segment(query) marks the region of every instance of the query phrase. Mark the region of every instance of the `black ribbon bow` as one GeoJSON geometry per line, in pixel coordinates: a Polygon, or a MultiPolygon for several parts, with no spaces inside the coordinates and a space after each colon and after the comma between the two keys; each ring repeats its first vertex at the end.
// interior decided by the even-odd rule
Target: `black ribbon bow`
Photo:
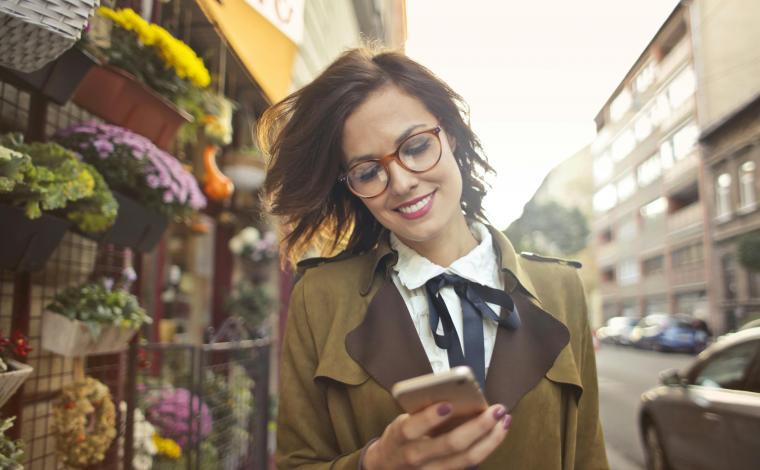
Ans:
{"type": "Polygon", "coordinates": [[[485,388],[485,366],[483,328],[482,319],[487,318],[497,322],[499,326],[512,330],[518,328],[521,323],[517,309],[510,295],[501,290],[473,282],[453,274],[443,273],[427,281],[425,285],[430,309],[430,327],[437,347],[447,350],[450,366],[467,365],[471,367],[482,388],[485,388]],[[448,285],[452,286],[461,301],[463,317],[464,354],[459,339],[448,310],[440,294],[440,289],[448,285]],[[501,315],[497,315],[487,303],[497,304],[502,307],[501,315]],[[444,328],[442,336],[437,333],[439,320],[444,328]]]}

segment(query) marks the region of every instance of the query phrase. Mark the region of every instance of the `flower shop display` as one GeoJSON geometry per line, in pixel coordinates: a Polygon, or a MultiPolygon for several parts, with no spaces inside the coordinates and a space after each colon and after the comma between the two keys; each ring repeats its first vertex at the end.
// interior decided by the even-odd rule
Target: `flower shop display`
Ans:
{"type": "Polygon", "coordinates": [[[59,105],[65,105],[72,96],[83,79],[92,67],[99,63],[97,59],[89,52],[79,46],[73,46],[67,50],[59,57],[38,70],[28,73],[11,70],[6,70],[9,80],[17,86],[31,90],[40,94],[59,105]]]}
{"type": "Polygon", "coordinates": [[[100,0],[32,0],[20,1],[0,2],[0,24],[4,25],[0,31],[0,65],[25,72],[33,72],[58,57],[79,39],[94,8],[98,6],[100,0]]]}
{"type": "Polygon", "coordinates": [[[271,269],[271,261],[277,259],[279,252],[279,247],[276,234],[272,231],[268,231],[262,236],[259,230],[254,227],[247,227],[243,229],[229,241],[228,245],[231,252],[241,260],[247,276],[252,282],[259,283],[266,280],[271,269]]]}
{"type": "Polygon", "coordinates": [[[203,62],[189,46],[174,37],[159,25],[147,22],[131,9],[115,10],[103,7],[98,9],[98,14],[111,20],[115,26],[112,31],[110,46],[102,50],[110,65],[93,68],[73,99],[77,104],[112,123],[122,125],[150,138],[161,148],[168,148],[181,124],[192,121],[192,116],[175,106],[183,100],[191,99],[192,93],[209,85],[210,75],[203,62]]]}
{"type": "Polygon", "coordinates": [[[33,271],[41,268],[60,241],[67,228],[73,223],[81,230],[101,233],[113,224],[118,208],[117,203],[100,173],[92,166],[80,161],[74,153],[55,143],[24,143],[20,134],[0,135],[0,217],[7,224],[14,226],[14,231],[0,231],[0,267],[22,271],[33,271]],[[69,219],[63,220],[55,215],[69,219]]]}
{"type": "Polygon", "coordinates": [[[212,431],[212,417],[208,406],[196,395],[184,388],[164,388],[145,398],[146,405],[146,417],[155,427],[159,435],[164,438],[175,440],[184,451],[196,444],[196,439],[204,440],[212,431]],[[190,419],[191,412],[194,416],[193,422],[197,423],[197,429],[190,430],[190,419]]]}
{"type": "Polygon", "coordinates": [[[25,359],[31,350],[28,344],[28,340],[19,330],[9,337],[5,337],[0,330],[0,408],[13,395],[30,375],[33,369],[29,366],[18,361],[25,359]]]}
{"type": "Polygon", "coordinates": [[[84,468],[102,462],[112,442],[116,436],[116,410],[108,387],[92,377],[85,377],[84,381],[73,383],[63,388],[59,397],[55,400],[52,410],[57,451],[63,463],[70,468],[84,468]]]}
{"type": "Polygon", "coordinates": [[[204,149],[203,155],[205,178],[203,188],[206,195],[211,199],[217,201],[222,201],[231,197],[234,191],[234,185],[230,178],[224,175],[219,169],[216,162],[216,155],[219,149],[216,145],[209,144],[204,149]]]}
{"type": "Polygon", "coordinates": [[[205,207],[206,201],[194,177],[175,157],[160,149],[146,138],[121,127],[93,122],[85,122],[60,131],[54,138],[63,145],[78,152],[84,160],[98,169],[116,193],[121,205],[118,217],[113,229],[105,233],[101,239],[149,252],[160,238],[166,227],[167,217],[179,220],[188,220],[197,211],[205,207]]]}
{"type": "Polygon", "coordinates": [[[0,469],[7,470],[23,470],[23,462],[24,452],[21,440],[11,440],[5,433],[14,425],[15,417],[10,418],[0,419],[0,469]]]}
{"type": "Polygon", "coordinates": [[[112,279],[103,280],[65,289],[57,294],[42,316],[42,348],[69,357],[79,357],[87,355],[112,353],[125,349],[128,343],[141,326],[153,321],[140,305],[136,297],[120,287],[114,287],[112,279]]]}
{"type": "MultiPolygon", "coordinates": [[[[133,432],[133,449],[132,470],[152,470],[154,459],[158,453],[158,448],[154,438],[157,434],[155,428],[145,417],[141,409],[135,407],[134,411],[133,432]]],[[[123,417],[128,411],[126,402],[122,401],[119,405],[119,409],[123,417]]],[[[120,445],[125,445],[121,441],[120,445]]]]}

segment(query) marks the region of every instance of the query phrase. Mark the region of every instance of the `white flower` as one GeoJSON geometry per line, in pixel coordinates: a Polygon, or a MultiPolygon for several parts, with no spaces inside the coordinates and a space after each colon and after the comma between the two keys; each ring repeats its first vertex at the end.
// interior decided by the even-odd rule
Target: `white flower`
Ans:
{"type": "Polygon", "coordinates": [[[238,236],[232,238],[229,242],[229,248],[232,253],[239,256],[242,252],[244,247],[244,243],[242,239],[238,236]]]}
{"type": "Polygon", "coordinates": [[[247,227],[240,232],[239,235],[241,237],[245,244],[249,245],[253,245],[261,238],[259,230],[254,227],[247,227]]]}

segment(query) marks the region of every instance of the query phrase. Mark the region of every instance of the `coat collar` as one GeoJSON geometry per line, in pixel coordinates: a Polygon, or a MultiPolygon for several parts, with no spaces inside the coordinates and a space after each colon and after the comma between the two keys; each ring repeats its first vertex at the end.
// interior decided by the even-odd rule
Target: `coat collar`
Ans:
{"type": "MultiPolygon", "coordinates": [[[[578,370],[569,346],[570,333],[566,325],[556,316],[544,310],[534,284],[508,239],[500,232],[489,226],[499,258],[499,262],[505,277],[505,291],[511,294],[520,313],[523,324],[514,331],[499,328],[486,382],[486,397],[490,403],[501,403],[511,409],[545,376],[554,381],[575,386],[578,392],[582,391],[578,370]]],[[[433,372],[404,302],[388,273],[395,262],[395,255],[386,236],[371,253],[367,253],[365,268],[360,274],[362,296],[372,295],[363,318],[357,327],[346,334],[345,350],[379,385],[389,391],[397,381],[433,372]]]]}

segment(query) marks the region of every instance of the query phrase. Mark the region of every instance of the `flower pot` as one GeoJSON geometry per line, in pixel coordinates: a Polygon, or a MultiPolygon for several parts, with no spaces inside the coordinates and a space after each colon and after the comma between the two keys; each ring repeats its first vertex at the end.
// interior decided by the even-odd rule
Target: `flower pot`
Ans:
{"type": "Polygon", "coordinates": [[[129,197],[114,191],[113,193],[119,205],[117,217],[113,226],[101,234],[83,234],[87,237],[102,243],[110,243],[135,249],[141,252],[148,252],[152,250],[161,238],[168,225],[168,217],[158,212],[144,206],[129,197]]]}
{"type": "Polygon", "coordinates": [[[101,65],[90,69],[73,97],[73,101],[82,108],[113,124],[127,128],[150,139],[160,148],[168,150],[182,124],[192,121],[192,116],[177,107],[169,101],[138,81],[135,77],[118,68],[106,65],[101,65]]]}
{"type": "Polygon", "coordinates": [[[11,359],[5,360],[10,367],[10,370],[2,373],[0,373],[0,407],[2,407],[14,394],[31,374],[33,370],[30,366],[11,359]]]}
{"type": "Polygon", "coordinates": [[[18,271],[35,271],[41,269],[60,242],[72,222],[46,214],[34,220],[28,219],[23,210],[9,205],[0,204],[0,222],[5,227],[12,227],[12,229],[0,230],[0,268],[18,271]]]}
{"type": "Polygon", "coordinates": [[[36,91],[59,105],[64,105],[71,97],[91,67],[97,64],[96,59],[89,53],[75,46],[69,49],[55,61],[32,73],[24,73],[8,69],[10,80],[21,87],[36,91]]]}
{"type": "Polygon", "coordinates": [[[135,335],[136,330],[122,328],[115,326],[104,326],[99,337],[93,337],[88,327],[81,321],[69,319],[56,313],[45,311],[42,316],[42,348],[49,351],[68,357],[80,357],[90,355],[114,353],[122,351],[126,348],[130,340],[135,335]]]}

